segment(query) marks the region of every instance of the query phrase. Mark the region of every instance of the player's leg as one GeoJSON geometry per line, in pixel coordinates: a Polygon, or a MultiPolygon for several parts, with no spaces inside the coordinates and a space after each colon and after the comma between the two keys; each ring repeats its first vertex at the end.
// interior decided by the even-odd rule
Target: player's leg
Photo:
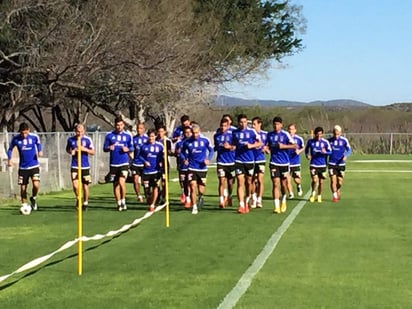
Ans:
{"type": "Polygon", "coordinates": [[[318,177],[317,172],[315,168],[311,167],[310,169],[311,179],[311,191],[312,189],[311,195],[309,201],[314,203],[316,195],[318,187],[318,177]]]}
{"type": "Polygon", "coordinates": [[[242,173],[237,173],[236,177],[237,181],[237,194],[239,205],[238,212],[240,213],[244,213],[245,211],[245,199],[244,201],[245,195],[245,175],[242,173]]]}
{"type": "Polygon", "coordinates": [[[257,185],[258,183],[256,202],[256,207],[258,208],[262,208],[263,205],[262,202],[264,191],[264,172],[260,171],[258,175],[258,180],[257,185]]]}
{"type": "Polygon", "coordinates": [[[197,180],[193,178],[192,178],[190,182],[190,193],[192,204],[192,212],[193,214],[197,214],[198,211],[197,206],[197,180]]]}

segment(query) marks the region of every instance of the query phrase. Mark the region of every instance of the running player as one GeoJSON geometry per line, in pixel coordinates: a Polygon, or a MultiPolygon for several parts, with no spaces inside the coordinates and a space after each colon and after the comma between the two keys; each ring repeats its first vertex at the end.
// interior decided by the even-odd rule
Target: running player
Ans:
{"type": "Polygon", "coordinates": [[[255,161],[255,166],[254,173],[252,181],[252,193],[251,208],[262,208],[262,199],[264,191],[264,177],[266,161],[265,153],[268,153],[268,149],[266,145],[268,132],[263,130],[262,129],[262,119],[259,117],[254,117],[252,120],[252,126],[259,135],[262,143],[260,147],[254,149],[255,161]]]}
{"type": "Polygon", "coordinates": [[[177,162],[177,167],[180,187],[181,189],[180,202],[184,204],[185,208],[190,208],[191,206],[190,189],[190,185],[188,179],[188,165],[185,164],[184,160],[181,159],[181,151],[184,143],[187,139],[191,137],[192,133],[191,127],[188,126],[183,128],[184,138],[177,141],[175,145],[175,154],[177,162]]]}
{"type": "Polygon", "coordinates": [[[289,197],[290,199],[294,198],[292,182],[292,178],[297,187],[297,192],[298,196],[302,196],[303,194],[302,186],[301,181],[301,166],[300,155],[304,150],[305,146],[304,141],[302,137],[296,134],[296,124],[289,124],[288,129],[289,134],[294,140],[298,148],[289,150],[290,170],[290,176],[288,180],[289,197]]]}
{"type": "Polygon", "coordinates": [[[133,160],[131,166],[131,171],[133,179],[133,184],[134,188],[137,198],[138,202],[143,202],[143,197],[140,190],[141,182],[142,171],[144,166],[144,162],[140,158],[139,154],[140,148],[143,144],[147,142],[148,138],[145,132],[145,123],[138,123],[136,127],[137,133],[133,138],[134,153],[133,160]]]}

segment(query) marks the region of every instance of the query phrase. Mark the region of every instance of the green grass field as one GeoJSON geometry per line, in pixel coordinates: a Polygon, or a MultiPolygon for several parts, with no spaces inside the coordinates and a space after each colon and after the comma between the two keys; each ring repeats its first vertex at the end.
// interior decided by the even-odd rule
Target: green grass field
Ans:
{"type": "MultiPolygon", "coordinates": [[[[171,182],[170,228],[165,226],[165,211],[157,212],[137,226],[117,237],[83,243],[83,275],[77,275],[77,245],[57,254],[37,267],[14,275],[0,283],[0,308],[217,308],[253,263],[272,236],[296,207],[303,207],[257,274],[251,278],[251,283],[234,307],[239,308],[412,308],[412,208],[410,199],[412,171],[412,161],[410,156],[353,156],[348,164],[341,202],[332,204],[328,180],[323,196],[323,203],[305,203],[302,198],[289,201],[287,214],[273,215],[268,175],[263,209],[253,210],[248,214],[238,215],[235,207],[222,210],[218,208],[217,185],[214,168],[209,171],[205,207],[196,217],[178,204],[178,183],[171,182]],[[402,160],[397,162],[380,161],[368,162],[364,160],[402,160]]],[[[65,243],[77,237],[77,215],[72,192],[68,191],[39,196],[40,210],[26,217],[18,213],[18,201],[3,202],[0,208],[0,276],[11,273],[29,261],[53,252],[65,243]]],[[[108,233],[132,222],[146,213],[146,206],[135,202],[132,186],[128,185],[128,211],[119,213],[115,209],[111,184],[93,186],[89,210],[84,215],[83,231],[86,236],[108,233]]],[[[305,164],[303,170],[305,190],[309,189],[309,175],[305,164]]]]}

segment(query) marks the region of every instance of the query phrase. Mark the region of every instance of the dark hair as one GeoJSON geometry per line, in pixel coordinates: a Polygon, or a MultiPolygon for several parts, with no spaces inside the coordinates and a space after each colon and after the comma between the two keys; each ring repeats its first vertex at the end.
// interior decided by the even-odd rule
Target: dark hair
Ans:
{"type": "Polygon", "coordinates": [[[147,136],[148,136],[153,133],[155,135],[157,135],[157,133],[155,129],[152,128],[147,131],[147,136]]]}
{"type": "Polygon", "coordinates": [[[247,116],[244,114],[239,114],[237,118],[238,122],[242,119],[247,119],[247,116]]]}
{"type": "Polygon", "coordinates": [[[252,122],[256,121],[260,124],[262,124],[262,119],[258,116],[257,116],[253,118],[252,121],[252,122]]]}
{"type": "Polygon", "coordinates": [[[323,134],[324,131],[322,127],[316,127],[314,131],[314,133],[315,135],[320,132],[322,132],[323,134]]]}
{"type": "Polygon", "coordinates": [[[186,121],[189,121],[190,119],[191,118],[187,115],[183,115],[183,117],[182,115],[180,119],[181,123],[182,123],[186,121]]]}
{"type": "Polygon", "coordinates": [[[123,118],[120,116],[119,116],[115,118],[114,123],[116,124],[120,122],[124,122],[123,118]]]}
{"type": "Polygon", "coordinates": [[[273,119],[273,123],[277,122],[282,123],[283,123],[282,118],[279,116],[275,116],[273,119]]]}
{"type": "Polygon", "coordinates": [[[185,132],[187,130],[191,130],[191,127],[190,126],[187,126],[183,127],[182,131],[185,132]]]}
{"type": "Polygon", "coordinates": [[[29,128],[29,127],[27,123],[24,122],[20,124],[19,128],[19,132],[25,131],[30,129],[29,128]]]}
{"type": "Polygon", "coordinates": [[[228,119],[232,124],[233,121],[232,116],[229,114],[224,114],[222,117],[222,119],[228,119]]]}
{"type": "Polygon", "coordinates": [[[220,126],[221,125],[224,123],[228,123],[229,125],[229,119],[227,118],[222,118],[220,122],[220,126]]]}

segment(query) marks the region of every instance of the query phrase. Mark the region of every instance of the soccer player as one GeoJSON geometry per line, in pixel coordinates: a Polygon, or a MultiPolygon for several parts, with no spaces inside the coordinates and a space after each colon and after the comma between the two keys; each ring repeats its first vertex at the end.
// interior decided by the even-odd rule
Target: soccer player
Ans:
{"type": "Polygon", "coordinates": [[[140,148],[143,144],[147,142],[148,138],[145,132],[145,127],[144,123],[138,123],[136,127],[137,133],[133,138],[134,153],[133,160],[131,166],[131,171],[133,179],[133,184],[134,188],[137,198],[138,202],[143,202],[143,197],[140,191],[142,171],[144,166],[144,162],[140,158],[139,154],[140,148]]]}
{"type": "Polygon", "coordinates": [[[126,201],[126,179],[128,175],[129,161],[129,154],[134,151],[132,134],[124,130],[125,124],[121,117],[117,117],[115,120],[115,130],[106,134],[103,149],[104,152],[110,152],[110,179],[113,183],[113,191],[117,204],[118,211],[127,210],[126,201]]]}
{"type": "Polygon", "coordinates": [[[83,211],[87,210],[89,197],[89,185],[91,182],[89,155],[95,155],[95,150],[92,139],[85,135],[85,130],[83,124],[78,124],[75,128],[75,135],[68,138],[66,148],[66,152],[72,156],[71,167],[71,173],[72,185],[74,193],[76,197],[76,207],[78,206],[79,200],[79,182],[78,167],[79,169],[78,160],[78,139],[80,139],[80,143],[81,147],[80,149],[81,155],[81,179],[80,181],[82,185],[83,193],[82,209],[83,211]]]}
{"type": "Polygon", "coordinates": [[[288,183],[289,198],[294,198],[292,182],[292,178],[297,187],[297,192],[298,196],[302,196],[303,194],[302,186],[301,181],[301,166],[300,155],[305,149],[304,139],[300,136],[296,134],[296,124],[288,124],[288,131],[290,135],[294,140],[298,148],[289,150],[290,170],[290,175],[288,183]]]}
{"type": "Polygon", "coordinates": [[[274,207],[273,212],[278,214],[286,212],[287,208],[286,201],[286,195],[288,188],[289,166],[289,150],[297,148],[294,140],[287,131],[283,130],[283,121],[281,117],[277,116],[273,118],[273,131],[268,133],[267,138],[267,144],[269,148],[271,156],[270,157],[270,170],[272,182],[272,195],[274,207]],[[282,198],[280,201],[281,194],[282,192],[282,198]]]}
{"type": "Polygon", "coordinates": [[[262,143],[260,147],[254,149],[255,161],[255,166],[254,173],[252,181],[252,201],[251,208],[262,208],[262,199],[264,191],[264,177],[266,161],[265,153],[267,153],[268,149],[266,145],[268,132],[263,130],[262,129],[262,119],[259,117],[254,117],[252,120],[252,126],[259,135],[262,143]]]}
{"type": "Polygon", "coordinates": [[[167,155],[167,166],[162,165],[162,182],[160,196],[160,203],[164,203],[165,199],[165,190],[166,180],[167,182],[165,175],[166,168],[167,168],[168,176],[169,178],[170,172],[170,167],[169,156],[174,156],[174,154],[172,150],[172,144],[171,140],[167,137],[167,134],[166,127],[163,125],[157,128],[157,136],[156,141],[165,146],[164,141],[166,141],[166,148],[165,155],[167,155]]]}
{"type": "Polygon", "coordinates": [[[351,153],[351,147],[348,139],[342,136],[342,129],[339,125],[335,125],[333,131],[333,136],[329,140],[332,150],[332,152],[329,157],[328,166],[328,170],[330,178],[330,187],[333,195],[332,202],[338,202],[340,198],[340,190],[343,184],[343,180],[345,172],[346,164],[347,157],[349,157],[351,153]]]}
{"type": "Polygon", "coordinates": [[[18,183],[20,186],[20,191],[22,207],[25,208],[29,207],[27,203],[27,188],[30,178],[32,183],[32,195],[30,198],[31,209],[38,210],[37,199],[40,183],[40,168],[38,158],[43,156],[42,147],[40,140],[37,134],[31,133],[27,123],[21,123],[19,127],[19,134],[14,136],[11,141],[7,152],[8,162],[8,166],[12,167],[12,152],[14,147],[17,147],[20,159],[19,162],[18,179],[18,183]]]}
{"type": "Polygon", "coordinates": [[[172,134],[171,139],[173,143],[177,142],[179,140],[184,138],[183,129],[186,127],[190,127],[191,121],[190,122],[190,117],[187,115],[183,115],[180,119],[181,125],[175,128],[172,134]]]}
{"type": "Polygon", "coordinates": [[[305,149],[305,154],[308,160],[310,160],[309,166],[310,170],[311,180],[312,178],[311,185],[312,192],[309,200],[312,204],[314,202],[317,194],[317,199],[318,203],[322,203],[322,196],[323,182],[326,177],[326,173],[327,157],[332,151],[329,141],[322,137],[324,132],[322,127],[316,127],[314,131],[314,138],[310,139],[307,143],[305,149]]]}
{"type": "Polygon", "coordinates": [[[177,141],[175,145],[175,154],[177,162],[177,167],[179,179],[179,182],[181,190],[180,201],[184,204],[185,208],[191,208],[190,189],[190,185],[188,179],[188,165],[185,164],[184,160],[182,160],[180,155],[184,143],[187,139],[191,137],[192,133],[191,127],[188,126],[183,128],[184,138],[177,141]]]}
{"type": "Polygon", "coordinates": [[[232,145],[235,152],[235,173],[237,181],[237,195],[239,203],[238,213],[244,214],[249,212],[249,207],[247,202],[249,201],[251,195],[252,185],[252,179],[254,171],[254,163],[255,161],[253,149],[261,146],[260,136],[254,129],[248,127],[248,120],[246,114],[242,114],[238,115],[238,129],[233,131],[232,145]]]}
{"type": "Polygon", "coordinates": [[[190,184],[190,191],[192,206],[192,214],[198,214],[198,204],[201,209],[203,206],[203,196],[205,192],[206,180],[207,173],[209,162],[213,157],[214,151],[210,144],[209,139],[200,134],[200,126],[196,123],[192,123],[192,136],[185,141],[182,148],[181,157],[188,166],[188,180],[190,184]]]}
{"type": "Polygon", "coordinates": [[[156,130],[152,129],[148,131],[148,140],[144,144],[140,146],[139,156],[139,160],[143,162],[144,166],[142,172],[142,179],[147,203],[149,206],[149,211],[153,212],[155,209],[155,204],[158,198],[159,194],[159,188],[162,177],[162,167],[164,164],[164,147],[162,143],[156,141],[156,130]]]}
{"type": "Polygon", "coordinates": [[[233,135],[230,129],[230,121],[226,118],[222,118],[220,123],[220,127],[214,135],[214,151],[217,152],[217,156],[216,160],[217,166],[217,174],[219,181],[218,187],[219,201],[219,208],[225,208],[227,203],[230,207],[232,204],[232,197],[233,185],[235,174],[235,153],[232,146],[232,141],[233,135]]]}

